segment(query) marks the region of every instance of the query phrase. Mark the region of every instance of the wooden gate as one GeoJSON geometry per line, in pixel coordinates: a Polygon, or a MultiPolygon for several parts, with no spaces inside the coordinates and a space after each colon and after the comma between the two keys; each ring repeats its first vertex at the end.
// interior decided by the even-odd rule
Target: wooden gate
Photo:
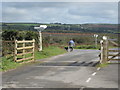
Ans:
{"type": "Polygon", "coordinates": [[[15,47],[14,56],[14,61],[17,62],[26,61],[30,62],[35,60],[34,57],[34,52],[35,44],[35,40],[34,39],[32,40],[27,40],[17,41],[16,39],[15,43],[15,47]]]}
{"type": "Polygon", "coordinates": [[[101,58],[100,62],[103,63],[108,63],[108,61],[118,61],[119,63],[120,59],[119,57],[120,55],[120,51],[119,47],[120,47],[118,43],[114,42],[117,40],[113,39],[108,39],[108,37],[107,36],[103,36],[103,40],[101,40],[100,44],[101,42],[101,58]]]}

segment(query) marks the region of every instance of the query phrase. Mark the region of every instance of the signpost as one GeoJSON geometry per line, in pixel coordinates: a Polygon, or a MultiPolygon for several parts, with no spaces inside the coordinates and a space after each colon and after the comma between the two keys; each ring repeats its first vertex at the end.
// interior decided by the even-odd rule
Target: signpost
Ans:
{"type": "Polygon", "coordinates": [[[48,27],[46,26],[48,25],[41,25],[38,27],[34,27],[35,30],[36,28],[39,34],[39,51],[42,51],[42,33],[41,32],[48,27]]]}

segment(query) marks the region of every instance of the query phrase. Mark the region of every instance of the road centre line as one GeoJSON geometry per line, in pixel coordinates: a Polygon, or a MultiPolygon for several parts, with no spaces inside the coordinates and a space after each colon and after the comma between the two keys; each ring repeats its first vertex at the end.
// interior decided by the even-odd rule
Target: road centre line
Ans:
{"type": "MultiPolygon", "coordinates": [[[[86,80],[87,83],[91,81],[89,80],[93,79],[91,77],[86,80]]],[[[91,76],[95,76],[97,73],[97,72],[95,72],[91,74],[93,75],[91,76]]],[[[97,71],[101,69],[99,66],[97,69],[97,71]]]]}
{"type": "Polygon", "coordinates": [[[92,78],[89,78],[85,81],[88,83],[91,79],[92,78]]]}
{"type": "Polygon", "coordinates": [[[94,76],[95,76],[97,72],[95,72],[91,75],[94,76]]]}
{"type": "Polygon", "coordinates": [[[82,90],[86,87],[82,87],[78,90],[82,90]]]}
{"type": "MultiPolygon", "coordinates": [[[[87,83],[91,81],[89,80],[93,79],[91,77],[86,80],[87,83]]],[[[97,72],[95,72],[91,75],[94,76],[95,76],[97,72]]]]}
{"type": "Polygon", "coordinates": [[[100,70],[100,67],[98,67],[97,70],[100,70]]]}

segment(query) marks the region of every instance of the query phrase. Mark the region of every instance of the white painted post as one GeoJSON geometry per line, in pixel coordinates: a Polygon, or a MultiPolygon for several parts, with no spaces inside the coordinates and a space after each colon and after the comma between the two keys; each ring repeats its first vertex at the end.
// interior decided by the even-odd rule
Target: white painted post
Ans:
{"type": "Polygon", "coordinates": [[[103,52],[104,54],[103,49],[103,40],[100,41],[101,47],[100,58],[100,62],[102,65],[103,61],[103,52]]]}
{"type": "Polygon", "coordinates": [[[42,35],[41,31],[37,31],[39,32],[39,51],[42,51],[42,35]]]}
{"type": "Polygon", "coordinates": [[[103,40],[101,40],[100,44],[101,42],[101,59],[100,63],[104,64],[108,62],[108,40],[107,36],[103,36],[103,40]]]}

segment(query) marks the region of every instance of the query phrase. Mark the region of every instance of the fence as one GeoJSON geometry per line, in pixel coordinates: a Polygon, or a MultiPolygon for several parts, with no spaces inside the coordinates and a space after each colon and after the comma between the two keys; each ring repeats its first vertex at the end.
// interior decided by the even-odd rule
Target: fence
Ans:
{"type": "Polygon", "coordinates": [[[99,62],[104,63],[108,63],[108,61],[119,61],[120,60],[119,56],[120,56],[119,44],[112,40],[113,39],[108,39],[108,37],[104,36],[103,35],[103,40],[101,40],[100,44],[101,42],[101,61],[99,62]],[[114,48],[110,48],[110,45],[114,46],[114,48]],[[116,49],[116,47],[117,47],[117,48],[116,49]]]}
{"type": "Polygon", "coordinates": [[[31,62],[29,61],[34,61],[34,53],[35,49],[34,51],[35,47],[35,40],[33,39],[34,40],[29,40],[25,41],[27,40],[17,41],[16,39],[15,43],[15,47],[14,56],[14,61],[17,62],[29,60],[27,61],[31,62]]]}
{"type": "Polygon", "coordinates": [[[15,41],[2,41],[2,56],[6,56],[7,57],[15,55],[14,54],[14,49],[15,41]]]}

